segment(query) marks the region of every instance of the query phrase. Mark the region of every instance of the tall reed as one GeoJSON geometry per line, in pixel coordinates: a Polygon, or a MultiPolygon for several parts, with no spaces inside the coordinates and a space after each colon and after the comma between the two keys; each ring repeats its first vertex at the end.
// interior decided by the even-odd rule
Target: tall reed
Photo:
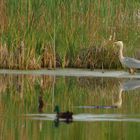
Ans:
{"type": "Polygon", "coordinates": [[[139,9],[140,3],[138,0],[133,1],[129,0],[124,1],[118,0],[103,0],[105,1],[97,0],[66,0],[46,0],[48,1],[40,0],[36,1],[32,0],[17,0],[13,1],[7,0],[0,0],[0,14],[1,18],[0,23],[0,42],[1,46],[0,53],[1,60],[0,61],[0,68],[23,69],[38,69],[42,67],[46,67],[51,69],[57,67],[86,67],[90,64],[94,68],[101,68],[100,64],[107,68],[119,68],[120,66],[118,62],[112,55],[116,50],[112,49],[112,45],[113,41],[118,40],[123,40],[127,46],[127,52],[130,56],[139,46],[140,27],[139,29],[140,21],[139,9]],[[86,60],[89,56],[85,56],[81,58],[80,53],[81,51],[85,50],[84,54],[85,53],[91,50],[100,50],[101,49],[102,51],[89,52],[93,55],[89,57],[89,60],[86,60]],[[109,41],[109,36],[113,36],[112,42],[104,44],[104,43],[109,41]],[[85,59],[86,61],[85,64],[79,64],[85,59]],[[3,53],[7,53],[7,55],[5,57],[3,53]],[[25,46],[21,48],[22,44],[25,46]],[[6,48],[4,47],[6,43],[6,48]],[[20,51],[16,51],[20,49],[20,51]]]}

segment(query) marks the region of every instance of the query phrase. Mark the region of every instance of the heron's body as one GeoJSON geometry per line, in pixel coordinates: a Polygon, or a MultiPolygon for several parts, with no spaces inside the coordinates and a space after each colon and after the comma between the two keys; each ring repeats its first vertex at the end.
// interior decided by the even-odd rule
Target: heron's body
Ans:
{"type": "Polygon", "coordinates": [[[136,59],[128,57],[125,57],[119,61],[123,64],[121,65],[123,65],[129,68],[140,68],[140,61],[136,59]]]}
{"type": "Polygon", "coordinates": [[[134,73],[134,69],[140,69],[140,60],[134,59],[135,58],[125,57],[123,55],[123,42],[122,41],[118,41],[114,43],[116,44],[116,45],[120,47],[119,54],[119,59],[121,63],[124,67],[126,67],[130,69],[130,73],[134,73]]]}

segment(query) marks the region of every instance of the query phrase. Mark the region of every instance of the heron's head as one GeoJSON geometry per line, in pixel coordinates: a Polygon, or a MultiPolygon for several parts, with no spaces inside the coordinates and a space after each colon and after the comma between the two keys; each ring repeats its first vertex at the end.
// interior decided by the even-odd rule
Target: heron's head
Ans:
{"type": "Polygon", "coordinates": [[[116,41],[118,42],[114,42],[114,45],[121,47],[123,47],[123,42],[121,41],[116,41]]]}

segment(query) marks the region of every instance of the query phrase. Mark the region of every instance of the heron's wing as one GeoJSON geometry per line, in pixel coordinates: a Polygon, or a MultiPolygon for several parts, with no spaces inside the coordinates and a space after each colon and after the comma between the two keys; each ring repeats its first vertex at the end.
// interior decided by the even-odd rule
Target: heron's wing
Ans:
{"type": "Polygon", "coordinates": [[[128,67],[131,68],[140,68],[140,61],[136,59],[128,57],[124,57],[124,58],[122,63],[128,67]]]}

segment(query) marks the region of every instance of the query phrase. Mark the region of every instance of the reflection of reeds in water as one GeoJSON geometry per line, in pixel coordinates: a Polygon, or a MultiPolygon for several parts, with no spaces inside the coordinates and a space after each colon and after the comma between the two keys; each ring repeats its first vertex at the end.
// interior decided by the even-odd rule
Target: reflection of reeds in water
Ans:
{"type": "MultiPolygon", "coordinates": [[[[130,96],[122,95],[123,103],[121,108],[117,109],[77,109],[73,106],[84,105],[112,105],[112,97],[115,93],[118,101],[119,81],[112,79],[92,78],[86,77],[82,78],[64,77],[55,77],[43,75],[42,76],[24,75],[5,75],[7,76],[0,75],[0,113],[3,117],[0,118],[0,127],[2,132],[3,132],[2,136],[5,139],[15,139],[18,135],[18,138],[25,139],[35,139],[28,136],[34,132],[34,136],[38,135],[39,131],[46,132],[49,134],[45,135],[47,133],[42,133],[41,136],[44,135],[49,138],[51,138],[47,135],[54,135],[50,129],[54,129],[51,121],[43,121],[41,120],[37,121],[31,120],[25,117],[24,114],[49,113],[54,113],[53,110],[54,110],[53,103],[54,105],[58,104],[62,110],[73,110],[74,114],[83,113],[91,113],[94,115],[102,113],[104,114],[121,113],[127,114],[130,113],[135,114],[135,112],[139,112],[139,92],[140,91],[136,92],[136,96],[132,95],[130,96]],[[20,97],[22,92],[22,98],[20,97]],[[12,126],[15,125],[15,128],[12,126]],[[54,88],[54,90],[51,89],[54,88]]],[[[110,130],[110,125],[108,129],[108,121],[106,125],[100,125],[101,122],[95,121],[93,126],[93,123],[80,122],[80,126],[79,126],[78,122],[74,123],[69,126],[69,135],[76,135],[81,136],[81,131],[82,130],[88,139],[94,136],[93,129],[97,132],[101,133],[100,132],[101,129],[110,130]],[[74,132],[80,128],[82,124],[83,125],[80,131],[74,132]]],[[[117,127],[114,126],[115,130],[119,133],[122,126],[117,124],[117,127]]],[[[104,138],[101,134],[97,136],[96,133],[96,138],[100,139],[104,138]]],[[[59,128],[66,131],[65,126],[59,128]]],[[[66,125],[62,123],[61,125],[66,125]]],[[[42,119],[41,117],[38,119],[42,119]]],[[[122,136],[122,134],[119,135],[122,136]]]]}
{"type": "MultiPolygon", "coordinates": [[[[114,109],[86,109],[88,110],[74,108],[75,105],[110,105],[112,100],[112,95],[115,93],[118,97],[119,84],[118,86],[119,81],[112,79],[92,78],[86,77],[82,78],[78,78],[68,77],[70,78],[62,77],[57,77],[55,80],[55,85],[53,85],[54,81],[54,77],[49,76],[17,75],[16,76],[12,75],[0,75],[0,112],[0,123],[1,137],[4,139],[16,139],[17,136],[20,139],[33,139],[35,138],[40,139],[43,137],[48,139],[52,139],[54,138],[54,128],[51,121],[33,120],[28,119],[24,116],[25,114],[42,112],[42,100],[44,105],[46,101],[48,104],[52,104],[52,98],[54,98],[54,104],[59,104],[62,110],[73,110],[74,114],[83,113],[91,113],[94,115],[101,113],[106,114],[118,113],[119,114],[132,114],[139,113],[139,91],[136,91],[134,97],[134,90],[131,95],[127,96],[122,95],[123,101],[122,108],[113,110],[114,109]],[[20,98],[21,91],[23,91],[23,96],[24,97],[20,98]],[[54,94],[52,89],[54,86],[54,94]],[[40,103],[40,109],[39,106],[39,101],[40,103]],[[41,127],[43,129],[38,129],[41,127]],[[40,136],[40,131],[42,131],[40,136]]],[[[59,129],[66,132],[68,129],[69,136],[73,136],[79,139],[84,139],[82,138],[90,139],[94,137],[99,140],[106,138],[110,139],[110,135],[116,136],[117,133],[121,137],[124,132],[125,128],[126,128],[125,137],[129,139],[131,131],[128,134],[128,128],[133,130],[138,127],[138,123],[134,123],[133,127],[131,123],[127,122],[127,128],[121,125],[125,122],[114,123],[108,122],[100,122],[94,121],[96,122],[79,122],[81,123],[75,122],[68,126],[62,123],[59,129]],[[112,134],[105,136],[104,137],[104,129],[112,134]],[[114,129],[115,134],[111,133],[114,129]]],[[[46,113],[53,113],[53,108],[50,106],[44,106],[43,110],[45,114],[46,113]]],[[[136,134],[138,134],[139,130],[134,134],[132,139],[137,139],[136,134]]],[[[58,139],[62,139],[58,133],[56,133],[55,136],[58,136],[58,139]]],[[[66,135],[63,135],[63,138],[68,139],[67,132],[66,135]]]]}
{"type": "MultiPolygon", "coordinates": [[[[96,105],[97,106],[111,106],[113,102],[116,103],[119,99],[119,81],[113,79],[91,78],[86,77],[84,78],[56,78],[51,76],[47,76],[43,75],[43,76],[18,75],[14,76],[10,75],[9,76],[4,77],[0,76],[1,86],[0,90],[1,98],[3,101],[2,106],[4,103],[9,111],[10,107],[7,103],[8,101],[11,106],[13,102],[13,107],[17,106],[20,105],[18,109],[23,107],[24,105],[26,108],[27,112],[33,109],[33,110],[37,111],[38,109],[42,109],[43,107],[38,108],[39,101],[45,105],[43,111],[45,112],[47,110],[53,111],[55,105],[58,104],[61,106],[62,110],[74,110],[73,106],[83,105],[88,106],[96,105]],[[6,97],[5,94],[9,95],[6,97]],[[40,98],[38,100],[38,97],[42,97],[40,98]],[[7,98],[8,96],[11,98],[7,98]]],[[[127,103],[127,101],[124,101],[123,104],[127,103]]],[[[17,108],[13,108],[15,112],[16,109],[17,108]]],[[[135,100],[135,97],[132,98],[135,100]]],[[[128,102],[130,102],[129,98],[128,102]]],[[[124,94],[123,97],[121,98],[124,98],[124,94]]]]}

